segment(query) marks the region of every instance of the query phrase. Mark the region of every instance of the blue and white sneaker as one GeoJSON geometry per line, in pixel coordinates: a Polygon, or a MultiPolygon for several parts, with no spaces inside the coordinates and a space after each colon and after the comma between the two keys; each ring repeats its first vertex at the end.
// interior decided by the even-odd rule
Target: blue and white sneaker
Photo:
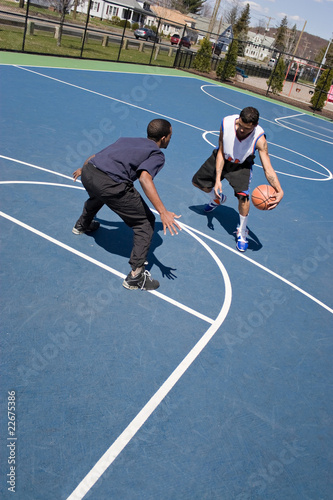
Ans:
{"type": "Polygon", "coordinates": [[[248,228],[246,228],[246,230],[241,232],[239,226],[237,226],[236,236],[237,244],[236,242],[236,247],[240,252],[244,252],[247,250],[248,246],[248,242],[247,238],[248,234],[248,228]]]}
{"type": "Polygon", "coordinates": [[[210,202],[211,203],[205,205],[204,210],[207,213],[212,211],[220,205],[221,205],[225,203],[227,199],[227,196],[222,193],[220,199],[216,198],[210,202]]]}

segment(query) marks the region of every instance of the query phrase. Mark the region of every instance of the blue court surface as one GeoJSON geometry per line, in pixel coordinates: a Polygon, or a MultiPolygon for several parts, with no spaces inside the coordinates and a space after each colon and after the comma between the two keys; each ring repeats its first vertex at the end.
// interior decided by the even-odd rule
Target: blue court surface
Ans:
{"type": "MultiPolygon", "coordinates": [[[[146,74],[137,65],[132,73],[35,66],[1,65],[1,109],[1,331],[1,498],[23,500],[93,499],[98,500],[332,500],[332,434],[332,260],[333,251],[332,190],[333,122],[220,84],[178,72],[146,74]],[[145,136],[147,123],[155,117],[165,117],[173,124],[173,137],[166,152],[166,165],[154,181],[165,207],[181,216],[182,232],[164,236],[158,216],[147,269],[162,283],[156,292],[129,291],[122,287],[132,244],[132,231],[105,206],[97,215],[102,227],[93,234],[76,236],[71,233],[87,195],[80,182],[73,183],[72,173],[86,158],[122,136],[145,136]],[[191,185],[192,176],[216,146],[221,119],[226,115],[237,113],[245,106],[257,106],[267,137],[270,156],[286,196],[276,209],[267,213],[251,207],[249,220],[250,244],[245,255],[236,251],[234,231],[238,222],[237,202],[229,185],[223,185],[228,202],[208,215],[202,211],[207,197],[191,185]]],[[[257,156],[251,187],[267,183],[257,156]]]]}

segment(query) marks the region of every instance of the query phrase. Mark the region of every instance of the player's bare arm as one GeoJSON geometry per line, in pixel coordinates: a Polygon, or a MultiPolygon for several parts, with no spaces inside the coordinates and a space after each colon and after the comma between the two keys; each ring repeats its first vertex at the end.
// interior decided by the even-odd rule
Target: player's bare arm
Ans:
{"type": "Polygon", "coordinates": [[[223,134],[222,127],[220,127],[219,142],[219,147],[216,158],[216,177],[214,189],[216,195],[220,198],[221,198],[222,188],[221,178],[222,172],[224,165],[223,142],[223,134]]]}
{"type": "Polygon", "coordinates": [[[279,181],[276,173],[271,163],[270,158],[268,152],[268,145],[266,140],[264,136],[259,139],[257,143],[256,148],[258,150],[262,166],[267,180],[271,186],[275,189],[276,193],[272,198],[272,202],[269,202],[269,206],[268,210],[275,208],[279,204],[282,199],[284,194],[279,181]]]}
{"type": "Polygon", "coordinates": [[[148,172],[144,170],[140,173],[139,181],[146,196],[151,202],[160,215],[163,226],[164,235],[166,232],[166,228],[170,231],[171,235],[178,234],[177,229],[181,231],[181,228],[174,219],[182,216],[175,215],[173,212],[169,212],[165,207],[159,196],[151,176],[148,172]]]}

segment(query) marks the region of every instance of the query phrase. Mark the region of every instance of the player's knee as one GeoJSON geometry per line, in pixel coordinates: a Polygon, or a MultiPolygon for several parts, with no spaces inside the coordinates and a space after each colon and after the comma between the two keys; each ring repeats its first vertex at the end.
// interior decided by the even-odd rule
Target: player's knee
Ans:
{"type": "Polygon", "coordinates": [[[249,201],[249,195],[239,194],[241,193],[236,193],[236,197],[240,200],[238,201],[244,202],[244,203],[249,201]]]}

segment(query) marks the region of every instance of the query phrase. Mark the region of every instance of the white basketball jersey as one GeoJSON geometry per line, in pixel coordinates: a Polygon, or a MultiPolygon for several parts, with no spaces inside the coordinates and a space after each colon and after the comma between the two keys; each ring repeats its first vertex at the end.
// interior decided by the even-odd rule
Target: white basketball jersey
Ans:
{"type": "Polygon", "coordinates": [[[222,122],[223,140],[224,159],[236,163],[242,163],[250,156],[254,155],[256,146],[258,139],[264,135],[264,131],[258,124],[246,139],[240,140],[238,139],[236,133],[236,121],[239,117],[239,115],[231,115],[224,118],[222,122]]]}

